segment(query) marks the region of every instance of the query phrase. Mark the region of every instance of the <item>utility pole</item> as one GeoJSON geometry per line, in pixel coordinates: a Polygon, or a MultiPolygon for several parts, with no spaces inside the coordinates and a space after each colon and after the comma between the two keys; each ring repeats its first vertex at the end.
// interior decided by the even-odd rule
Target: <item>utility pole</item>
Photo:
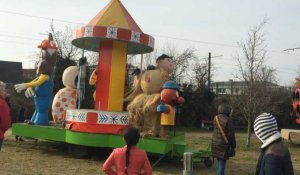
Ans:
{"type": "Polygon", "coordinates": [[[233,79],[229,79],[230,85],[230,93],[232,97],[233,94],[233,79]]]}
{"type": "Polygon", "coordinates": [[[211,77],[210,79],[211,69],[211,52],[209,52],[208,61],[208,89],[210,92],[211,79],[210,81],[211,77]]]}
{"type": "Polygon", "coordinates": [[[224,55],[219,55],[211,57],[211,52],[209,52],[208,61],[208,88],[210,92],[211,88],[211,58],[221,57],[224,55]]]}

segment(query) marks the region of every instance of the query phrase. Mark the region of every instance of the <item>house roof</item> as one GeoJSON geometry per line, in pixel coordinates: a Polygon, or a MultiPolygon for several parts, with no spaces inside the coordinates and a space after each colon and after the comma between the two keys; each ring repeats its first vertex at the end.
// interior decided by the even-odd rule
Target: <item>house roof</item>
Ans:
{"type": "MultiPolygon", "coordinates": [[[[213,86],[231,86],[235,87],[239,86],[242,87],[246,86],[246,82],[244,81],[220,81],[211,83],[212,85],[213,86]]],[[[269,86],[277,87],[280,86],[274,83],[267,82],[268,87],[269,86]]]]}
{"type": "Polygon", "coordinates": [[[16,84],[17,83],[21,83],[23,80],[22,68],[22,64],[21,62],[17,62],[3,61],[0,60],[0,81],[2,81],[6,83],[16,84]]]}

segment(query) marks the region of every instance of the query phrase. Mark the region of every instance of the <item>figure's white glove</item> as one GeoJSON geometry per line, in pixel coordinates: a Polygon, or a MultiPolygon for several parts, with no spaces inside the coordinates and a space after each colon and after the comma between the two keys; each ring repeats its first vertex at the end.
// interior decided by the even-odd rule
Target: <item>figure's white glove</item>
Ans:
{"type": "Polygon", "coordinates": [[[24,90],[28,87],[26,87],[25,83],[20,83],[22,84],[18,84],[14,85],[16,91],[19,93],[23,90],[24,90]]]}
{"type": "Polygon", "coordinates": [[[26,89],[28,90],[25,91],[25,95],[27,99],[28,98],[35,96],[35,91],[30,87],[26,89]]]}

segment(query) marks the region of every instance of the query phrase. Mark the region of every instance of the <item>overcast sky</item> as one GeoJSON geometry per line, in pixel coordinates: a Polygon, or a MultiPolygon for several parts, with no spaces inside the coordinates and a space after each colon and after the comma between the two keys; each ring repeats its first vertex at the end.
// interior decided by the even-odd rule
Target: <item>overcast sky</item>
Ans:
{"type": "MultiPolygon", "coordinates": [[[[212,56],[219,55],[224,55],[221,57],[211,59],[216,69],[214,73],[213,81],[227,81],[230,79],[234,79],[232,74],[237,71],[236,62],[233,57],[241,51],[237,46],[237,42],[247,39],[247,34],[252,27],[259,24],[265,17],[269,19],[268,23],[264,28],[265,37],[268,51],[267,56],[267,65],[277,69],[277,77],[281,85],[290,85],[294,80],[299,69],[300,57],[300,49],[283,53],[284,49],[300,47],[300,15],[299,11],[300,7],[300,0],[196,0],[120,0],[144,32],[154,37],[156,43],[155,48],[159,50],[167,44],[171,44],[179,48],[177,49],[194,48],[200,57],[206,57],[210,51],[212,56]]],[[[43,34],[49,31],[50,19],[54,19],[54,25],[58,30],[62,30],[67,26],[74,28],[88,23],[110,0],[23,0],[0,0],[0,60],[17,61],[23,61],[23,68],[32,68],[36,59],[35,54],[38,50],[36,47],[43,39],[48,38],[43,34]]]]}

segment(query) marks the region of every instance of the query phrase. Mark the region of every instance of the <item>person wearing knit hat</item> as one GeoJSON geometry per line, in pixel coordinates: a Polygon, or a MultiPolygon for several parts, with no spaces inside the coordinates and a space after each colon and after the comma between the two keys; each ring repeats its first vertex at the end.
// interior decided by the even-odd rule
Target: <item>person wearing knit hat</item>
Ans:
{"type": "Polygon", "coordinates": [[[272,114],[267,113],[263,113],[257,117],[254,122],[254,130],[255,134],[262,143],[261,148],[261,153],[258,160],[256,171],[256,175],[294,175],[292,162],[289,151],[287,147],[281,138],[281,134],[278,130],[277,122],[275,118],[272,114]]]}

